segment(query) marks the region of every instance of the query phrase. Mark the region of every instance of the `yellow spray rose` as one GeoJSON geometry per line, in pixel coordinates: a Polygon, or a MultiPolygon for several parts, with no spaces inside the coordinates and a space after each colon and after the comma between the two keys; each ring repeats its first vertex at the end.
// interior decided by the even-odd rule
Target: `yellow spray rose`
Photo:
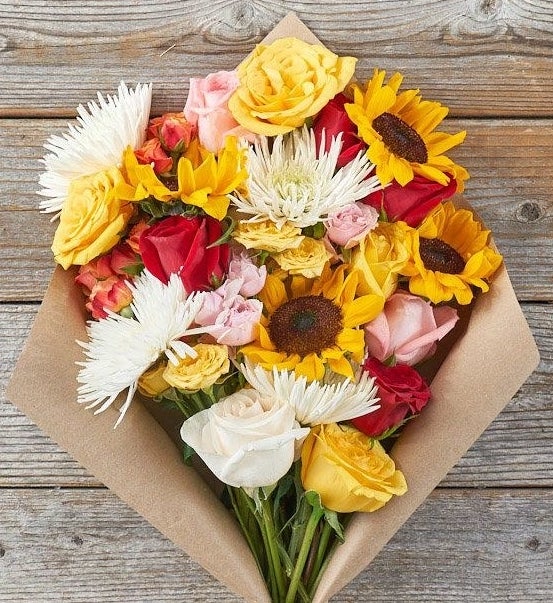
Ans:
{"type": "Polygon", "coordinates": [[[290,37],[278,39],[269,45],[259,44],[255,49],[239,66],[237,70],[240,84],[229,100],[228,106],[237,122],[251,132],[268,136],[283,134],[303,125],[307,118],[316,114],[337,94],[343,90],[353,75],[357,58],[349,57],[339,57],[322,46],[308,44],[296,38],[290,37]]]}
{"type": "Polygon", "coordinates": [[[214,384],[220,376],[228,372],[230,365],[227,346],[216,344],[200,344],[193,346],[193,348],[197,354],[197,358],[186,357],[180,360],[179,365],[174,365],[169,362],[163,373],[163,377],[168,384],[179,389],[187,391],[196,391],[203,388],[207,388],[214,384]]]}
{"type": "Polygon", "coordinates": [[[279,264],[280,268],[292,275],[300,275],[309,278],[315,278],[321,276],[326,263],[330,259],[331,255],[327,250],[323,242],[312,238],[306,237],[297,248],[290,249],[274,256],[275,261],[279,264]]]}
{"type": "Polygon", "coordinates": [[[374,441],[354,428],[335,424],[327,424],[314,427],[303,444],[301,458],[302,465],[301,476],[304,489],[317,491],[321,497],[322,504],[329,509],[341,513],[360,512],[371,512],[383,507],[395,495],[402,495],[408,490],[403,473],[396,469],[394,463],[378,441],[374,441]]]}
{"type": "Polygon", "coordinates": [[[138,389],[141,394],[147,397],[155,397],[170,387],[169,383],[162,377],[167,365],[167,362],[160,362],[149,369],[138,379],[138,389]]]}
{"type": "Polygon", "coordinates": [[[127,186],[119,170],[114,168],[76,179],[71,182],[66,200],[60,215],[60,221],[53,240],[52,249],[56,261],[66,269],[72,265],[83,265],[102,254],[107,252],[118,243],[133,212],[133,203],[119,199],[116,188],[127,186]]]}
{"type": "Polygon", "coordinates": [[[382,223],[367,236],[353,252],[351,258],[351,265],[360,271],[358,291],[361,295],[371,294],[380,295],[387,299],[396,290],[399,274],[409,259],[410,255],[405,242],[405,228],[410,228],[404,223],[382,223]]]}
{"type": "Polygon", "coordinates": [[[272,222],[268,220],[261,222],[254,223],[246,222],[240,222],[233,234],[234,239],[248,249],[257,249],[267,251],[270,253],[279,253],[289,249],[296,248],[300,245],[304,238],[301,234],[301,229],[286,222],[280,229],[272,222]]]}

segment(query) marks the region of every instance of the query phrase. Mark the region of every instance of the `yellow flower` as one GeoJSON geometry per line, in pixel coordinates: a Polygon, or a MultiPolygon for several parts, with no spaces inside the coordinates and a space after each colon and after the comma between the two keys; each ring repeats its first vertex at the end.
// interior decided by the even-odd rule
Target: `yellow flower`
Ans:
{"type": "Polygon", "coordinates": [[[340,513],[361,512],[373,512],[384,506],[394,495],[401,496],[407,492],[407,485],[403,473],[396,469],[394,462],[386,453],[380,443],[372,440],[354,428],[331,423],[313,428],[303,444],[301,458],[302,465],[301,478],[305,490],[314,490],[320,494],[322,503],[326,508],[340,513]]]}
{"type": "Polygon", "coordinates": [[[193,348],[197,354],[197,358],[186,357],[180,360],[179,364],[175,366],[169,362],[163,373],[163,377],[168,384],[179,389],[187,391],[196,391],[200,389],[207,388],[214,384],[220,376],[228,372],[230,367],[227,346],[215,344],[200,344],[193,346],[193,348]]]}
{"type": "Polygon", "coordinates": [[[376,295],[355,296],[358,285],[358,271],[352,271],[346,275],[344,264],[333,271],[327,264],[320,278],[312,280],[299,276],[287,278],[282,274],[284,281],[275,274],[269,275],[259,297],[263,303],[265,314],[260,322],[258,340],[241,348],[241,352],[253,362],[269,370],[273,368],[294,370],[297,375],[305,375],[309,380],[322,379],[326,366],[336,373],[352,379],[354,373],[350,360],[360,364],[364,355],[364,331],[360,327],[376,317],[383,309],[384,299],[376,295]]]}
{"type": "Polygon", "coordinates": [[[169,202],[173,200],[180,200],[187,204],[201,208],[207,214],[219,220],[223,219],[226,215],[230,201],[228,195],[245,182],[248,173],[244,167],[244,151],[240,149],[236,138],[227,135],[224,148],[216,155],[201,148],[196,141],[192,141],[179,161],[177,167],[177,190],[172,190],[157,177],[152,166],[139,164],[132,148],[128,147],[124,155],[124,169],[127,180],[131,185],[132,193],[129,199],[133,201],[140,201],[151,196],[162,202],[169,202]]]}
{"type": "Polygon", "coordinates": [[[304,238],[301,234],[301,229],[285,222],[282,227],[278,228],[274,222],[267,220],[260,222],[250,222],[240,221],[233,234],[234,239],[248,249],[255,249],[267,251],[270,253],[278,253],[298,247],[304,238]]]}
{"type": "Polygon", "coordinates": [[[351,265],[361,272],[358,293],[365,295],[370,293],[380,295],[387,299],[396,290],[399,273],[409,259],[409,253],[404,241],[405,237],[404,230],[398,223],[387,223],[383,222],[367,236],[353,252],[351,258],[351,265]]]}
{"type": "Polygon", "coordinates": [[[308,44],[298,39],[290,37],[278,39],[269,45],[259,44],[255,49],[238,67],[237,71],[240,82],[239,86],[229,100],[229,108],[237,122],[251,132],[268,136],[283,134],[302,126],[307,118],[316,114],[337,94],[343,90],[354,73],[356,59],[352,57],[339,57],[322,46],[308,44]]]}
{"type": "Polygon", "coordinates": [[[280,268],[292,275],[300,275],[309,278],[315,278],[321,276],[326,263],[330,259],[331,255],[327,250],[323,242],[312,238],[306,237],[298,247],[287,250],[273,256],[280,268]]]}
{"type": "Polygon", "coordinates": [[[410,260],[402,270],[402,274],[409,276],[409,289],[414,294],[426,297],[434,303],[438,303],[451,300],[454,296],[459,304],[464,305],[469,304],[473,298],[472,286],[480,288],[485,293],[489,288],[487,281],[502,263],[502,257],[488,245],[490,231],[484,229],[469,210],[455,208],[452,202],[448,201],[432,211],[417,229],[406,229],[406,241],[410,254],[410,260]]]}
{"type": "Polygon", "coordinates": [[[159,362],[145,372],[138,380],[138,389],[141,394],[147,397],[154,397],[171,387],[163,377],[163,374],[167,365],[167,362],[159,362]]]}
{"type": "Polygon", "coordinates": [[[401,74],[395,73],[384,86],[386,71],[375,70],[373,77],[367,84],[364,91],[355,84],[353,104],[346,104],[345,108],[351,120],[357,125],[359,135],[369,146],[367,153],[369,160],[376,165],[376,173],[383,185],[395,180],[403,186],[410,182],[416,174],[446,186],[452,176],[457,180],[459,192],[463,187],[463,181],[468,178],[468,172],[442,153],[463,142],[466,132],[462,131],[454,135],[434,131],[450,111],[439,103],[431,101],[423,101],[417,90],[407,90],[397,94],[403,78],[401,74]]]}
{"type": "Polygon", "coordinates": [[[60,217],[60,221],[53,240],[52,249],[56,261],[66,269],[72,265],[83,265],[102,254],[107,252],[118,243],[134,210],[133,205],[117,196],[117,188],[125,185],[122,175],[116,167],[91,175],[72,180],[60,217]]]}

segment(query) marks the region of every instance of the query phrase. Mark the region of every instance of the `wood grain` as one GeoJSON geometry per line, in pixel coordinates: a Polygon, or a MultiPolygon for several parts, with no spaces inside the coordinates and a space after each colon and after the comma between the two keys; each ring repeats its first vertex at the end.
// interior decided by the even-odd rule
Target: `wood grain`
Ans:
{"type": "MultiPolygon", "coordinates": [[[[468,130],[466,143],[454,151],[453,156],[471,172],[472,178],[468,181],[465,196],[493,232],[497,243],[503,254],[518,297],[522,300],[553,300],[553,201],[550,184],[553,180],[553,120],[527,120],[451,119],[447,125],[449,131],[468,130]]],[[[49,217],[37,211],[39,198],[36,194],[41,166],[38,160],[45,153],[41,145],[50,134],[64,131],[68,120],[0,119],[0,274],[0,301],[41,300],[53,268],[50,249],[55,225],[49,222],[49,217]]]]}
{"type": "MultiPolygon", "coordinates": [[[[553,390],[553,317],[548,304],[526,304],[523,308],[536,337],[542,358],[539,368],[529,379],[510,403],[443,481],[442,487],[495,487],[553,486],[553,442],[550,435],[553,431],[553,402],[550,395],[553,390]]],[[[61,450],[0,394],[0,487],[51,487],[98,486],[99,482],[61,450]]],[[[2,390],[28,333],[38,305],[7,304],[0,307],[0,345],[7,359],[0,373],[0,386],[2,390]]]]}
{"type": "Polygon", "coordinates": [[[188,77],[199,77],[215,70],[234,68],[252,48],[288,11],[295,11],[332,51],[359,56],[358,75],[368,77],[375,66],[407,73],[406,85],[420,87],[425,95],[450,106],[454,115],[491,116],[552,116],[553,16],[548,2],[537,0],[484,1],[464,0],[424,0],[373,2],[328,2],[325,11],[318,0],[304,2],[264,0],[214,0],[206,4],[203,0],[119,3],[108,0],[57,0],[46,3],[36,0],[19,3],[0,1],[0,49],[2,80],[0,91],[0,116],[33,116],[74,115],[75,105],[96,95],[96,90],[114,91],[121,79],[128,82],[153,81],[155,88],[154,111],[180,110],[186,97],[188,77]]]}
{"type": "MultiPolygon", "coordinates": [[[[2,510],[2,533],[0,537],[0,601],[7,603],[62,601],[74,603],[173,602],[199,603],[212,602],[238,603],[238,599],[107,490],[19,490],[0,490],[0,506],[2,510]]],[[[530,489],[512,493],[499,490],[471,491],[435,491],[388,544],[372,564],[340,593],[332,599],[332,603],[363,602],[385,603],[440,602],[502,603],[508,601],[544,603],[553,600],[553,583],[550,572],[553,561],[553,516],[546,511],[553,505],[552,490],[530,489]]]]}

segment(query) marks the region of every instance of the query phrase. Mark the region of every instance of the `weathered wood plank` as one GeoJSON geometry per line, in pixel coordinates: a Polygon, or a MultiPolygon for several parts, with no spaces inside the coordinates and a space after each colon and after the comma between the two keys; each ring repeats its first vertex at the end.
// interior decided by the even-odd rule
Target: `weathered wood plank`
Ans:
{"type": "MultiPolygon", "coordinates": [[[[238,603],[238,599],[107,490],[0,490],[0,506],[2,510],[2,533],[0,537],[0,601],[12,603],[57,601],[86,602],[169,601],[238,603]]],[[[395,602],[461,602],[503,603],[507,601],[547,602],[553,600],[553,583],[550,572],[553,561],[553,517],[549,511],[553,503],[552,490],[531,489],[508,492],[497,490],[475,491],[435,491],[365,571],[331,601],[338,603],[354,601],[395,602]]]]}
{"type": "MultiPolygon", "coordinates": [[[[553,413],[553,318],[550,304],[526,304],[523,309],[536,336],[542,357],[541,364],[513,400],[479,439],[441,484],[445,487],[492,487],[553,486],[553,413]]],[[[0,487],[97,486],[99,482],[63,452],[0,394],[0,487]]],[[[0,373],[0,390],[3,390],[27,335],[38,305],[0,305],[0,344],[4,359],[0,373]]]]}
{"type": "Polygon", "coordinates": [[[207,4],[200,0],[152,2],[145,0],[134,1],[130,9],[126,3],[57,0],[47,3],[37,0],[19,3],[3,0],[0,4],[0,51],[2,58],[3,85],[0,91],[0,116],[73,115],[76,104],[94,96],[98,88],[107,92],[115,89],[119,81],[154,81],[156,93],[153,106],[156,112],[179,109],[185,101],[188,76],[200,77],[218,69],[232,69],[288,11],[294,11],[334,52],[359,56],[358,74],[365,78],[377,67],[406,72],[408,86],[420,87],[426,95],[451,107],[454,115],[552,115],[550,100],[553,90],[550,74],[552,67],[553,16],[546,3],[533,0],[512,0],[508,2],[483,2],[447,0],[429,2],[425,0],[400,1],[345,3],[329,0],[324,11],[318,1],[301,2],[261,0],[253,2],[216,0],[207,4]]]}
{"type": "MultiPolygon", "coordinates": [[[[465,195],[495,234],[496,241],[504,255],[517,294],[521,300],[553,300],[553,199],[550,192],[550,184],[553,180],[553,120],[452,120],[447,123],[450,131],[466,128],[468,135],[465,145],[454,151],[454,157],[469,169],[473,177],[468,181],[465,195]]],[[[55,225],[50,223],[48,217],[37,212],[39,198],[36,194],[41,166],[37,160],[45,153],[41,145],[50,134],[64,130],[67,120],[0,120],[0,281],[0,301],[40,300],[53,270],[50,247],[55,225]]]]}

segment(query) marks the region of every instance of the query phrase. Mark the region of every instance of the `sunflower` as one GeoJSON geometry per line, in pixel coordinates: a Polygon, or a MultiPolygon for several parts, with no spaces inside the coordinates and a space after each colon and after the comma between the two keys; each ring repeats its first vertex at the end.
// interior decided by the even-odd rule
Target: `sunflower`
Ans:
{"type": "Polygon", "coordinates": [[[159,180],[151,165],[139,163],[131,147],[127,147],[124,154],[123,163],[126,180],[130,183],[133,193],[129,200],[141,201],[151,196],[160,201],[167,202],[178,199],[190,205],[196,206],[215,219],[222,220],[226,215],[230,202],[229,193],[237,189],[247,179],[247,172],[244,167],[245,159],[245,152],[239,145],[235,137],[227,136],[224,147],[217,155],[202,148],[196,140],[192,141],[178,162],[176,175],[171,182],[167,179],[159,180]]]}
{"type": "Polygon", "coordinates": [[[422,100],[418,90],[407,90],[397,94],[403,78],[402,74],[396,73],[384,84],[386,72],[375,70],[373,77],[367,84],[364,91],[357,85],[353,86],[354,97],[353,104],[346,104],[345,108],[349,117],[357,126],[359,135],[369,147],[367,154],[370,161],[376,165],[376,173],[383,185],[395,180],[403,186],[410,182],[417,174],[446,186],[452,177],[458,182],[458,192],[463,189],[463,180],[468,179],[468,172],[442,153],[463,142],[466,132],[462,131],[452,135],[434,130],[448,114],[448,109],[437,102],[422,100]]]}
{"type": "Polygon", "coordinates": [[[239,349],[251,361],[269,370],[275,367],[279,370],[294,370],[297,375],[304,376],[309,380],[323,379],[326,366],[336,373],[353,379],[354,373],[351,362],[360,363],[364,356],[364,331],[360,327],[375,318],[383,309],[384,297],[377,295],[356,296],[359,272],[355,270],[346,275],[346,264],[334,270],[327,265],[321,276],[313,281],[300,276],[282,279],[276,274],[269,275],[259,296],[264,306],[264,315],[260,323],[258,340],[239,349]]]}
{"type": "Polygon", "coordinates": [[[433,303],[448,301],[455,297],[458,303],[462,305],[469,304],[473,298],[472,286],[480,288],[483,292],[487,292],[489,288],[487,281],[502,263],[502,256],[488,245],[490,231],[483,229],[482,225],[475,220],[471,211],[464,209],[455,209],[453,203],[448,201],[435,209],[416,230],[406,226],[406,243],[412,257],[401,272],[409,277],[409,289],[413,294],[426,297],[433,303]]]}

